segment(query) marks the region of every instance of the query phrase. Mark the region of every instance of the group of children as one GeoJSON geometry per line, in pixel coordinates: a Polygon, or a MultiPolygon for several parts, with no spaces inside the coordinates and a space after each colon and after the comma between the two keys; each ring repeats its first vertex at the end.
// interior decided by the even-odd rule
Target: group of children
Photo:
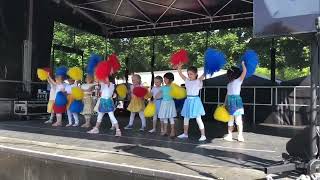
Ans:
{"type": "MultiPolygon", "coordinates": [[[[92,95],[95,89],[94,77],[90,75],[86,75],[86,83],[80,86],[85,95],[83,99],[84,107],[81,113],[85,119],[85,123],[81,126],[89,129],[91,118],[94,112],[98,113],[96,124],[88,133],[99,133],[99,129],[104,115],[107,113],[112,124],[112,129],[116,130],[115,136],[121,136],[121,131],[117,120],[114,114],[115,107],[113,100],[115,85],[107,78],[104,80],[99,80],[100,93],[100,97],[95,101],[92,95]]],[[[149,132],[152,133],[156,132],[156,127],[158,119],[160,119],[160,130],[161,135],[168,135],[175,138],[175,119],[177,116],[177,112],[174,101],[170,94],[171,85],[174,80],[174,75],[168,71],[163,77],[159,76],[155,77],[154,82],[155,86],[151,88],[152,98],[148,99],[156,104],[156,112],[153,117],[152,128],[149,132]],[[168,123],[170,123],[170,131],[168,131],[168,123]]],[[[184,80],[187,94],[181,113],[183,118],[184,132],[176,137],[183,139],[188,138],[189,123],[190,119],[195,119],[198,125],[201,135],[198,141],[204,141],[206,140],[204,123],[200,117],[205,115],[205,111],[199,95],[199,93],[203,86],[204,74],[198,77],[197,68],[192,66],[187,69],[187,77],[182,72],[182,65],[178,65],[178,70],[180,77],[184,80]]],[[[51,126],[62,126],[62,113],[67,112],[68,118],[68,122],[67,126],[79,126],[79,113],[71,112],[69,106],[72,101],[70,94],[72,87],[77,86],[77,82],[70,80],[68,84],[64,83],[64,76],[55,75],[55,81],[49,76],[48,81],[51,87],[50,96],[48,107],[48,111],[51,115],[49,120],[45,123],[52,123],[55,114],[57,121],[51,126]],[[58,106],[54,101],[58,92],[62,92],[69,96],[67,106],[58,106]],[[72,120],[74,118],[74,124],[72,120]]],[[[246,75],[246,68],[244,63],[242,63],[242,71],[238,68],[233,68],[227,71],[227,75],[229,82],[227,86],[227,94],[225,104],[233,118],[228,124],[228,134],[223,138],[228,141],[233,141],[232,134],[235,122],[238,130],[238,141],[244,141],[242,132],[243,130],[242,116],[244,113],[242,100],[240,96],[241,85],[246,75]]],[[[145,99],[135,96],[133,92],[133,88],[141,86],[141,77],[137,74],[132,75],[132,84],[129,91],[130,103],[127,109],[131,112],[128,125],[123,129],[132,129],[135,117],[137,112],[141,120],[141,131],[146,130],[146,119],[144,115],[145,103],[145,99]]]]}

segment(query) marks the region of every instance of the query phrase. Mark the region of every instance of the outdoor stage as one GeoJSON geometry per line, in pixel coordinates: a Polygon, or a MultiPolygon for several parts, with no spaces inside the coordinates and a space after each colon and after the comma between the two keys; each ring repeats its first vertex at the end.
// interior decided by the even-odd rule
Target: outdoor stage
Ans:
{"type": "MultiPolygon", "coordinates": [[[[107,129],[108,124],[104,124],[104,128],[100,135],[88,134],[84,128],[70,128],[62,127],[56,128],[43,124],[44,120],[18,121],[0,121],[0,158],[3,162],[0,174],[6,174],[1,179],[7,179],[12,171],[19,178],[27,176],[31,179],[39,179],[50,176],[54,179],[80,179],[84,178],[104,179],[108,177],[114,179],[205,179],[264,179],[265,175],[263,171],[264,167],[277,164],[282,160],[281,155],[285,151],[285,146],[288,138],[260,134],[249,132],[245,133],[246,143],[223,141],[221,137],[225,129],[221,128],[225,124],[219,124],[212,122],[205,122],[208,139],[206,143],[200,143],[197,140],[196,128],[190,130],[195,138],[190,140],[181,140],[138,131],[140,120],[135,119],[137,129],[123,131],[123,136],[119,138],[113,136],[113,131],[107,129]],[[23,167],[17,169],[17,164],[23,167]],[[72,166],[72,168],[67,168],[63,166],[72,166]]],[[[120,116],[121,125],[125,125],[128,119],[120,116]]],[[[296,177],[294,173],[285,175],[286,177],[291,176],[296,177]]],[[[178,123],[178,128],[182,125],[178,123]]]]}

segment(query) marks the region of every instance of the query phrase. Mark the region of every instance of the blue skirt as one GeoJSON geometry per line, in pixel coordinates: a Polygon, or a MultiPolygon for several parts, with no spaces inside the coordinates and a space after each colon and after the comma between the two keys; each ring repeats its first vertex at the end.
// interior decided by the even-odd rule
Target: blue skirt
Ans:
{"type": "Polygon", "coordinates": [[[109,99],[100,98],[100,102],[99,106],[98,111],[104,113],[113,112],[115,109],[113,101],[110,97],[109,99]]]}
{"type": "Polygon", "coordinates": [[[156,115],[158,115],[160,110],[161,102],[162,99],[157,99],[153,102],[155,102],[156,108],[156,115]]]}
{"type": "Polygon", "coordinates": [[[243,115],[244,113],[244,111],[242,99],[240,95],[228,95],[227,98],[227,108],[230,114],[230,115],[235,116],[243,115]]]}
{"type": "Polygon", "coordinates": [[[173,118],[177,116],[176,108],[173,100],[162,100],[161,103],[158,115],[158,118],[162,119],[167,118],[173,118]]]}
{"type": "Polygon", "coordinates": [[[187,97],[183,105],[182,112],[181,110],[181,115],[186,118],[195,118],[206,115],[205,114],[205,111],[203,105],[199,96],[187,96],[187,97]]]}

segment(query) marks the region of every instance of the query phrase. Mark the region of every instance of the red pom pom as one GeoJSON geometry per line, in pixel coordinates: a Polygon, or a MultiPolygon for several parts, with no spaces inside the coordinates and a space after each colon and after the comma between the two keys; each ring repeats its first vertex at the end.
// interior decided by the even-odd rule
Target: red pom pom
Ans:
{"type": "Polygon", "coordinates": [[[117,55],[113,53],[114,54],[109,55],[108,57],[108,61],[111,67],[111,74],[113,74],[120,70],[121,66],[118,59],[117,55]]]}
{"type": "Polygon", "coordinates": [[[186,50],[182,49],[172,54],[171,59],[171,64],[174,66],[176,66],[180,64],[185,64],[187,63],[189,59],[188,58],[188,52],[186,50]]]}
{"type": "Polygon", "coordinates": [[[52,74],[51,68],[47,67],[43,68],[42,69],[49,73],[50,77],[52,74]]]}
{"type": "Polygon", "coordinates": [[[133,92],[134,95],[140,98],[144,98],[147,94],[148,93],[148,89],[144,87],[134,87],[133,92]]]}
{"type": "Polygon", "coordinates": [[[111,67],[108,61],[102,61],[99,63],[98,64],[96,68],[95,75],[96,73],[96,78],[99,80],[104,80],[108,77],[109,77],[111,71],[111,67]]]}

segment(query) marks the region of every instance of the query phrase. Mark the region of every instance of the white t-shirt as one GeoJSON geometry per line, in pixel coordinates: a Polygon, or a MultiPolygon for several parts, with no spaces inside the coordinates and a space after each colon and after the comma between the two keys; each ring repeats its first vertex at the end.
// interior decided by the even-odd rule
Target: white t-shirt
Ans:
{"type": "Polygon", "coordinates": [[[73,84],[69,85],[71,84],[66,84],[65,87],[65,91],[68,93],[66,94],[71,94],[72,88],[77,86],[77,84],[73,83],[75,84],[73,84]]]}
{"type": "Polygon", "coordinates": [[[50,91],[49,100],[55,100],[56,96],[56,89],[55,85],[51,84],[50,85],[50,91]]]}
{"type": "Polygon", "coordinates": [[[241,86],[243,82],[240,78],[234,80],[233,81],[228,83],[227,88],[227,94],[230,95],[240,95],[241,90],[241,86]]]}
{"type": "Polygon", "coordinates": [[[113,83],[109,82],[111,83],[108,85],[104,83],[100,83],[101,87],[101,98],[107,99],[112,98],[112,96],[114,92],[115,87],[113,83]]]}
{"type": "Polygon", "coordinates": [[[90,94],[93,92],[90,92],[86,91],[95,86],[95,84],[93,83],[88,84],[86,83],[87,84],[82,84],[81,87],[81,89],[83,89],[85,94],[90,94]]]}
{"type": "Polygon", "coordinates": [[[151,91],[153,98],[156,99],[156,95],[160,92],[160,88],[162,87],[158,87],[154,86],[151,91]]]}
{"type": "Polygon", "coordinates": [[[63,83],[64,84],[57,84],[55,87],[55,91],[56,89],[54,97],[56,97],[56,96],[58,92],[63,91],[61,92],[65,91],[65,85],[67,84],[63,83]]]}
{"type": "Polygon", "coordinates": [[[203,85],[203,84],[202,80],[196,79],[197,80],[192,80],[192,81],[188,79],[186,79],[185,82],[186,89],[187,93],[187,95],[193,96],[197,96],[199,95],[199,91],[202,89],[203,85]]]}

